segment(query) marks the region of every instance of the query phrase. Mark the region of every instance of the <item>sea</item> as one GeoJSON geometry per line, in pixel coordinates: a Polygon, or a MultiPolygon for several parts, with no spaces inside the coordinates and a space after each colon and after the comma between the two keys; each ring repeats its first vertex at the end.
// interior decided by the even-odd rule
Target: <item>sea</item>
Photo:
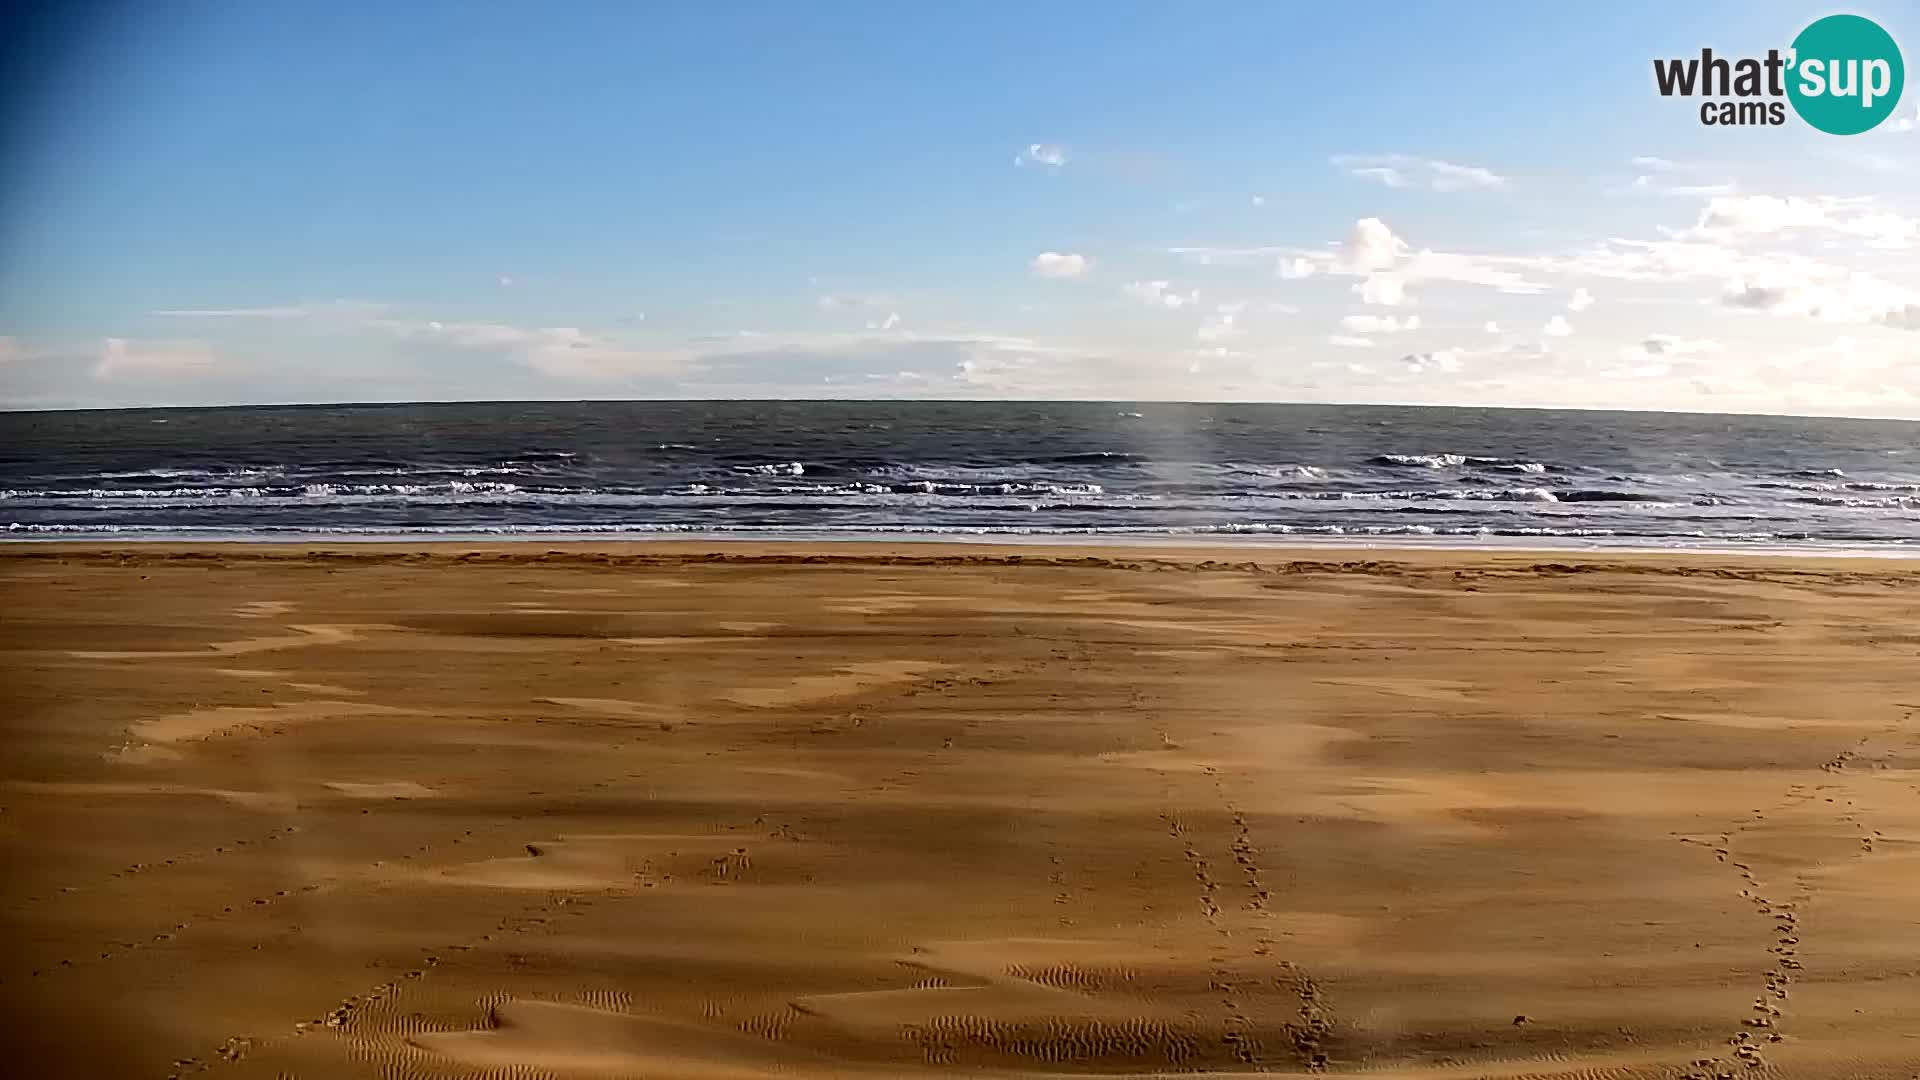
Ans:
{"type": "Polygon", "coordinates": [[[423,539],[615,537],[928,538],[1306,542],[1564,547],[1834,548],[1889,553],[1920,552],[1920,424],[1898,421],[1618,412],[1263,404],[679,401],[308,406],[0,413],[0,516],[9,539],[423,539]]]}

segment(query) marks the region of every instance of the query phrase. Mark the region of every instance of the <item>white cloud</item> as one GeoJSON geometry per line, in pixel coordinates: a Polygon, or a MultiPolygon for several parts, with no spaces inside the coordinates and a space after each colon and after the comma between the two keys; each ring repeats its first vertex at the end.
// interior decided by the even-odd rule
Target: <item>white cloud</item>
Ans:
{"type": "Polygon", "coordinates": [[[328,302],[242,308],[186,309],[162,309],[149,312],[153,316],[167,318],[210,320],[251,320],[274,321],[317,320],[352,321],[373,318],[389,310],[389,305],[364,301],[337,300],[328,302]]]}
{"type": "Polygon", "coordinates": [[[1731,195],[1737,192],[1737,185],[1731,181],[1702,184],[1665,182],[1649,175],[1643,174],[1635,177],[1625,190],[1628,194],[1650,194],[1667,196],[1696,197],[1731,195]]]}
{"type": "Polygon", "coordinates": [[[1802,260],[1783,261],[1730,281],[1721,296],[1722,302],[1730,307],[1844,323],[1876,323],[1902,329],[1915,329],[1913,314],[1920,301],[1919,294],[1876,276],[1802,260]]]}
{"type": "Polygon", "coordinates": [[[1441,252],[1425,249],[1415,250],[1381,219],[1370,217],[1357,220],[1342,241],[1325,248],[1309,249],[1277,247],[1238,248],[1174,247],[1168,252],[1204,266],[1228,266],[1255,264],[1277,259],[1277,272],[1282,279],[1300,279],[1320,273],[1363,278],[1353,291],[1369,303],[1395,307],[1408,301],[1407,286],[1430,282],[1481,286],[1512,294],[1535,294],[1546,291],[1546,285],[1529,277],[1526,272],[1555,269],[1548,259],[1441,252]]]}
{"type": "MultiPolygon", "coordinates": [[[[1175,248],[1171,254],[1229,272],[1147,264],[1127,275],[1085,256],[1055,250],[1030,260],[1034,276],[1078,279],[1112,310],[1136,303],[1172,316],[1149,320],[1186,342],[1129,340],[1124,322],[1032,294],[1052,327],[1042,342],[955,331],[920,334],[924,305],[859,295],[861,282],[817,282],[797,299],[844,317],[797,314],[820,324],[845,323],[844,331],[696,337],[628,321],[587,329],[485,321],[434,321],[372,305],[291,304],[278,307],[169,309],[161,317],[210,321],[153,336],[203,339],[225,330],[284,374],[295,364],[314,364],[313,386],[328,387],[327,357],[357,358],[365,385],[416,385],[510,387],[525,395],[794,396],[830,391],[871,396],[1165,397],[1234,400],[1403,400],[1407,402],[1815,411],[1839,408],[1920,415],[1920,370],[1909,330],[1920,330],[1920,262],[1870,253],[1869,244],[1920,243],[1903,214],[1920,212],[1889,195],[1883,201],[1806,196],[1757,201],[1714,194],[1690,204],[1614,203],[1615,213],[1644,213],[1675,228],[1634,230],[1578,248],[1549,240],[1484,252],[1422,249],[1418,221],[1369,217],[1291,245],[1175,248]],[[1861,326],[1848,351],[1813,349],[1835,336],[1816,322],[1861,326]],[[1648,334],[1625,320],[1657,314],[1675,334],[1648,334]],[[1540,295],[1537,303],[1501,306],[1487,292],[1540,295]],[[1305,319],[1273,318],[1278,298],[1308,309],[1305,319]],[[651,376],[659,383],[618,385],[560,382],[651,376]],[[266,335],[287,339],[285,351],[255,348],[266,335]],[[1282,287],[1274,278],[1331,280],[1282,287]],[[1697,397],[1695,380],[1714,388],[1710,400],[1697,397]],[[1245,307],[1218,303],[1225,296],[1247,296],[1245,307]],[[363,335],[331,344],[316,335],[363,335]],[[916,330],[904,327],[905,310],[916,311],[916,330]]],[[[109,370],[198,369],[194,351],[127,341],[109,370]]],[[[100,397],[154,398],[153,382],[87,380],[89,356],[67,352],[68,378],[100,397]]],[[[1564,221],[1537,234],[1507,222],[1485,236],[1558,236],[1577,223],[1564,221]]],[[[1694,176],[1641,164],[1661,184],[1694,176]]],[[[5,368],[16,385],[37,360],[5,368]]],[[[224,370],[199,388],[239,381],[224,370]]],[[[223,355],[242,356],[223,338],[212,339],[223,355]]]]}
{"type": "MultiPolygon", "coordinates": [[[[537,372],[572,378],[667,374],[680,369],[688,355],[685,349],[643,349],[621,344],[574,327],[526,327],[500,322],[468,320],[447,321],[396,317],[386,305],[344,302],[255,308],[173,310],[154,313],[178,318],[304,321],[331,332],[375,332],[406,343],[464,351],[504,353],[537,372]]],[[[197,371],[213,366],[213,355],[206,346],[195,343],[139,342],[110,339],[96,371],[103,377],[132,372],[197,371]]]]}
{"type": "Polygon", "coordinates": [[[1920,330],[1920,303],[1907,303],[1900,306],[1889,308],[1878,316],[1877,321],[1891,328],[1910,330],[1920,330]]]}
{"type": "Polygon", "coordinates": [[[1083,255],[1072,253],[1061,253],[1048,251],[1037,255],[1030,263],[1031,272],[1039,277],[1055,279],[1068,279],[1082,277],[1090,267],[1090,260],[1083,255]]]}
{"type": "MultiPolygon", "coordinates": [[[[1722,284],[1720,299],[1726,306],[1833,322],[1902,325],[1902,312],[1920,299],[1914,289],[1864,271],[1795,254],[1777,252],[1749,253],[1727,243],[1678,240],[1661,242],[1614,241],[1607,249],[1590,252],[1580,260],[1584,271],[1634,280],[1671,281],[1692,278],[1714,280],[1722,284]]],[[[1759,204],[1749,222],[1806,221],[1806,207],[1784,208],[1776,204],[1759,204]]]]}
{"type": "Polygon", "coordinates": [[[1695,227],[1697,232],[1708,238],[1723,237],[1737,238],[1745,235],[1770,233],[1795,228],[1819,227],[1826,223],[1829,211],[1819,201],[1797,197],[1782,197],[1762,195],[1711,198],[1695,227]]]}
{"type": "Polygon", "coordinates": [[[693,359],[692,351],[684,348],[643,348],[617,343],[577,328],[567,327],[549,327],[536,330],[530,340],[514,353],[520,361],[541,374],[572,379],[597,380],[639,377],[664,377],[684,373],[693,359]]]}
{"type": "Polygon", "coordinates": [[[1655,333],[1648,336],[1640,345],[1641,351],[1653,355],[1673,356],[1720,352],[1724,348],[1719,342],[1709,339],[1688,339],[1669,334],[1655,333]]]}
{"type": "Polygon", "coordinates": [[[1426,168],[1432,172],[1431,186],[1437,191],[1446,191],[1504,187],[1508,182],[1506,178],[1481,167],[1463,166],[1438,160],[1425,162],[1426,168]]]}
{"type": "Polygon", "coordinates": [[[1264,196],[1255,195],[1250,198],[1251,205],[1256,208],[1265,206],[1267,201],[1264,196]]]}
{"type": "Polygon", "coordinates": [[[893,306],[896,302],[894,298],[883,294],[852,294],[838,293],[819,295],[816,300],[816,305],[820,310],[832,312],[845,311],[863,311],[884,310],[893,306]]]}
{"type": "MultiPolygon", "coordinates": [[[[1303,254],[1299,249],[1291,247],[1267,246],[1233,248],[1213,246],[1178,246],[1165,249],[1167,253],[1198,265],[1227,267],[1270,265],[1275,258],[1303,254]]],[[[1310,257],[1325,257],[1325,252],[1305,253],[1310,257]]]]}
{"type": "Polygon", "coordinates": [[[1014,165],[1022,167],[1033,165],[1056,169],[1064,167],[1070,159],[1069,153],[1065,147],[1056,144],[1042,143],[1033,143],[1024,148],[1014,159],[1014,165]]]}
{"type": "Polygon", "coordinates": [[[204,342],[136,340],[111,337],[105,339],[92,372],[94,377],[100,379],[159,376],[191,376],[204,374],[217,367],[217,359],[211,347],[204,342]]]}
{"type": "Polygon", "coordinates": [[[690,355],[687,349],[643,348],[619,343],[576,327],[527,327],[488,321],[414,321],[388,318],[366,321],[365,328],[381,331],[404,341],[462,351],[502,353],[542,374],[571,378],[609,378],[642,375],[669,375],[682,369],[690,355]]]}
{"type": "Polygon", "coordinates": [[[286,320],[309,318],[313,313],[311,308],[296,305],[277,307],[219,309],[166,309],[149,312],[154,316],[170,318],[199,319],[241,319],[286,320]]]}
{"type": "Polygon", "coordinates": [[[1199,298],[1198,289],[1181,292],[1171,290],[1171,282],[1166,280],[1130,282],[1122,286],[1122,291],[1127,295],[1151,307],[1178,309],[1197,303],[1199,298]]]}
{"type": "Polygon", "coordinates": [[[1375,180],[1390,188],[1403,188],[1409,186],[1409,181],[1399,170],[1388,167],[1353,167],[1348,170],[1350,175],[1359,178],[1375,180]]]}
{"type": "Polygon", "coordinates": [[[1866,239],[1870,247],[1886,249],[1906,249],[1920,234],[1920,219],[1889,212],[1877,212],[1857,216],[1834,226],[1839,231],[1866,239]]]}
{"type": "Polygon", "coordinates": [[[1709,339],[1691,339],[1664,333],[1651,333],[1640,341],[1621,348],[1618,352],[1619,366],[1602,370],[1601,375],[1610,378],[1646,379],[1683,375],[1716,375],[1716,371],[1701,364],[1704,359],[1724,350],[1720,342],[1709,339]]]}
{"type": "Polygon", "coordinates": [[[1629,193],[1700,197],[1734,194],[1738,186],[1731,181],[1708,183],[1682,178],[1707,172],[1710,166],[1697,162],[1680,161],[1654,156],[1643,155],[1632,158],[1631,164],[1642,171],[1625,190],[1629,193]]]}
{"type": "Polygon", "coordinates": [[[1391,267],[1408,252],[1408,245],[1380,218],[1363,218],[1355,223],[1344,245],[1342,266],[1351,273],[1368,274],[1391,267]]]}
{"type": "Polygon", "coordinates": [[[1142,399],[1191,397],[1190,358],[1158,350],[1138,352],[1107,350],[1073,345],[1047,344],[1023,338],[990,336],[951,343],[950,347],[964,352],[963,358],[953,366],[952,392],[971,397],[984,392],[1024,400],[1099,397],[1142,399]]]}
{"type": "Polygon", "coordinates": [[[1424,373],[1430,371],[1453,373],[1459,372],[1464,366],[1464,357],[1461,349],[1442,349],[1429,352],[1410,354],[1402,358],[1402,363],[1413,373],[1424,373]]]}
{"type": "Polygon", "coordinates": [[[538,339],[538,331],[501,323],[460,321],[444,322],[433,320],[418,323],[399,320],[378,320],[372,325],[406,339],[429,341],[466,349],[508,348],[531,343],[538,339]]]}
{"type": "Polygon", "coordinates": [[[1670,359],[1699,356],[1723,351],[1724,347],[1720,342],[1710,339],[1691,339],[1667,333],[1651,333],[1640,341],[1623,349],[1623,355],[1637,359],[1647,357],[1662,357],[1670,359]]]}
{"type": "Polygon", "coordinates": [[[1228,340],[1242,336],[1245,331],[1238,323],[1238,317],[1245,307],[1244,303],[1219,304],[1195,333],[1200,341],[1215,342],[1228,340]]]}
{"type": "Polygon", "coordinates": [[[1858,198],[1745,195],[1712,197],[1693,228],[1674,232],[1675,239],[1693,239],[1719,243],[1736,243],[1797,230],[1821,231],[1865,240],[1870,247],[1892,249],[1907,248],[1920,233],[1920,220],[1878,208],[1871,200],[1858,198]]]}
{"type": "Polygon", "coordinates": [[[1895,133],[1908,133],[1920,128],[1920,104],[1916,104],[1902,115],[1893,118],[1887,127],[1889,131],[1895,133]]]}
{"type": "Polygon", "coordinates": [[[504,288],[512,286],[516,284],[516,280],[514,276],[510,274],[499,274],[496,279],[499,286],[504,288]]]}
{"type": "Polygon", "coordinates": [[[1823,148],[1821,156],[1848,166],[1871,172],[1885,174],[1896,174],[1905,171],[1906,166],[1900,157],[1874,151],[1855,148],[1836,148],[1823,148]]]}
{"type": "Polygon", "coordinates": [[[1700,162],[1682,161],[1655,156],[1645,155],[1631,158],[1631,165],[1642,171],[1629,186],[1627,191],[1662,195],[1702,197],[1733,194],[1738,186],[1731,181],[1704,183],[1683,177],[1696,177],[1714,167],[1700,162]]]}
{"type": "Polygon", "coordinates": [[[1407,300],[1404,279],[1394,274],[1371,274],[1351,289],[1366,303],[1384,306],[1399,306],[1407,300]]]}
{"type": "Polygon", "coordinates": [[[1906,309],[1920,302],[1920,292],[1879,275],[1789,252],[1744,250],[1734,243],[1696,239],[1644,240],[1614,239],[1564,259],[1542,259],[1540,265],[1557,273],[1652,284],[1668,288],[1687,283],[1709,284],[1723,306],[1837,323],[1876,324],[1905,328],[1906,309]]]}
{"type": "Polygon", "coordinates": [[[1347,315],[1340,320],[1342,328],[1354,334],[1383,333],[1394,333],[1419,329],[1421,321],[1418,315],[1414,315],[1403,318],[1392,316],[1361,315],[1347,315]]]}
{"type": "Polygon", "coordinates": [[[1538,265],[1533,261],[1525,258],[1448,253],[1420,250],[1409,257],[1398,270],[1410,281],[1428,281],[1483,286],[1503,293],[1529,295],[1544,292],[1547,287],[1510,267],[1538,265]]]}
{"type": "Polygon", "coordinates": [[[1616,238],[1562,259],[1542,260],[1552,269],[1561,273],[1618,280],[1666,284],[1692,279],[1710,279],[1723,282],[1751,267],[1763,268],[1774,264],[1776,259],[1746,255],[1723,244],[1675,240],[1637,240],[1616,238]]]}
{"type": "MultiPolygon", "coordinates": [[[[287,395],[278,381],[234,382],[254,374],[222,365],[213,381],[93,380],[73,356],[37,367],[31,346],[23,367],[0,368],[0,397],[18,406],[57,407],[151,403],[165,391],[238,400],[308,396],[324,400],[404,400],[408,369],[430,367],[523,397],[678,396],[751,398],[852,397],[1181,400],[1391,400],[1412,403],[1824,412],[1920,416],[1920,377],[1909,336],[1873,328],[1853,338],[1822,338],[1791,327],[1740,336],[1739,321],[1723,318],[1730,331],[1701,335],[1695,319],[1671,334],[1608,338],[1597,321],[1564,343],[1531,335],[1516,349],[1507,338],[1474,336],[1481,346],[1392,348],[1392,338],[1346,334],[1271,339],[1266,324],[1248,323],[1245,338],[1182,349],[1144,342],[1017,338],[962,331],[774,331],[686,337],[646,346],[567,327],[528,328],[482,323],[414,323],[400,351],[367,341],[367,356],[400,358],[399,379],[329,382],[317,371],[307,390],[287,395]],[[518,345],[458,345],[454,342],[517,341],[518,345]],[[473,356],[435,351],[471,347],[473,356]],[[70,383],[53,381],[64,369],[70,383]]],[[[1235,328],[1271,307],[1253,300],[1232,324],[1235,328]]],[[[375,330],[401,337],[398,319],[375,330]]],[[[332,354],[361,355],[358,345],[332,354]]]]}
{"type": "Polygon", "coordinates": [[[0,366],[12,363],[23,356],[24,352],[19,343],[14,337],[0,336],[0,366]]]}
{"type": "Polygon", "coordinates": [[[1354,177],[1372,180],[1393,188],[1419,188],[1440,192],[1494,189],[1504,187],[1508,182],[1506,178],[1484,168],[1398,154],[1383,155],[1337,155],[1330,159],[1332,164],[1354,177]]]}

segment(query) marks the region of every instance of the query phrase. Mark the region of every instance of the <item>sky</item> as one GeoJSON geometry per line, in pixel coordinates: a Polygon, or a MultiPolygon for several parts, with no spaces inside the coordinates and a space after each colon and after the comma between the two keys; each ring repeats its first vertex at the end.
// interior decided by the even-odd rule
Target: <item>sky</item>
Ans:
{"type": "Polygon", "coordinates": [[[1789,115],[1785,126],[1703,127],[1697,102],[1657,95],[1653,59],[1783,49],[1812,20],[1844,9],[1875,18],[1920,62],[1920,8],[1884,1],[1852,8],[1778,2],[1577,5],[996,3],[296,4],[263,1],[65,6],[61,18],[14,16],[0,124],[0,408],[50,408],[362,401],[632,398],[886,398],[1296,401],[1609,408],[1920,417],[1920,89],[1909,88],[1893,119],[1858,137],[1827,136],[1789,115]]]}

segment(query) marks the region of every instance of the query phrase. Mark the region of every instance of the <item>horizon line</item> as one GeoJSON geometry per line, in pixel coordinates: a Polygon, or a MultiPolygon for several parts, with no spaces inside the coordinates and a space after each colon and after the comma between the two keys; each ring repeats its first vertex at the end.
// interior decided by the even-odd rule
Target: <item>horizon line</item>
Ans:
{"type": "Polygon", "coordinates": [[[1117,398],[859,398],[811,397],[741,398],[652,397],[636,398],[421,399],[386,401],[246,402],[201,405],[71,406],[17,407],[0,402],[0,415],[45,415],[70,413],[197,412],[254,409],[287,409],[441,407],[471,405],[705,404],[724,403],[757,404],[931,405],[940,404],[997,405],[1089,405],[1272,406],[1298,408],[1423,409],[1463,411],[1613,413],[1619,414],[1861,421],[1883,423],[1920,424],[1920,416],[1865,415],[1846,413],[1805,413],[1663,408],[1629,408],[1594,405],[1477,405],[1365,401],[1314,401],[1117,398]]]}

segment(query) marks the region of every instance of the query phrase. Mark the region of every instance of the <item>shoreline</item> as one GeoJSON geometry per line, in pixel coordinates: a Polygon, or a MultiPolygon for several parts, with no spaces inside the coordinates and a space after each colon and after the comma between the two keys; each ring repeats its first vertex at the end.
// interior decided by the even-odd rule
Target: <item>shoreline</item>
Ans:
{"type": "Polygon", "coordinates": [[[1128,533],[912,531],[726,530],[476,531],[409,531],[248,533],[238,531],[123,533],[58,533],[0,532],[0,551],[12,545],[107,546],[396,546],[495,545],[515,547],[538,542],[574,546],[770,545],[844,547],[852,545],[967,546],[1016,549],[1059,548],[1258,551],[1327,550],[1623,554],[1682,554],[1774,557],[1920,559],[1920,545],[1898,540],[1785,542],[1694,537],[1678,543],[1674,537],[1639,538],[1481,534],[1445,535],[1397,534],[1386,536],[1286,532],[1204,533],[1128,533]]]}
{"type": "Polygon", "coordinates": [[[1236,570],[1259,572],[1365,571],[1371,569],[1523,569],[1536,572],[1567,568],[1670,572],[1790,568],[1800,564],[1813,571],[1870,568],[1886,579],[1920,581],[1919,551],[1769,549],[1552,547],[1431,544],[1136,542],[1081,542],[1049,538],[1015,542],[966,538],[804,540],[716,539],[553,539],[537,548],[527,539],[404,539],[162,540],[138,541],[52,540],[0,543],[0,562],[71,558],[133,562],[224,560],[239,562],[367,562],[662,565],[761,563],[771,565],[965,565],[1125,567],[1236,570]]]}

